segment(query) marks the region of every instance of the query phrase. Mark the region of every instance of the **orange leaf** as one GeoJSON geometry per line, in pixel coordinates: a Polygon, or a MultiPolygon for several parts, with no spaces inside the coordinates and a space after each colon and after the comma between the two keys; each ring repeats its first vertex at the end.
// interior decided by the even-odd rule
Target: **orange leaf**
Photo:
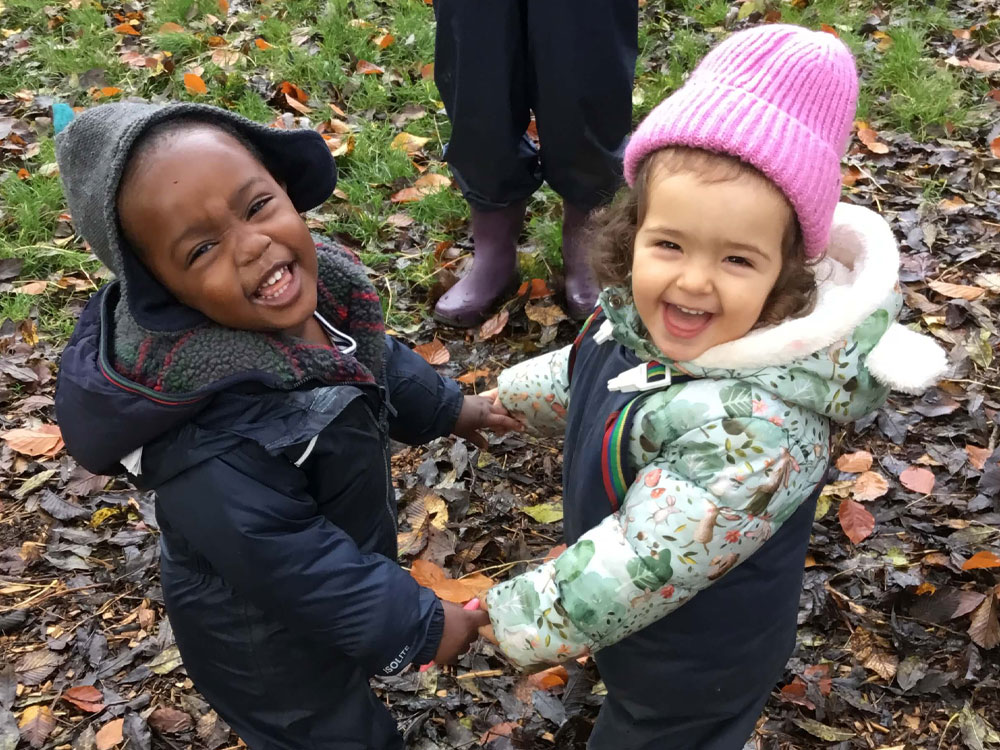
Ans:
{"type": "Polygon", "coordinates": [[[11,430],[1,434],[0,436],[10,447],[15,452],[30,456],[54,457],[65,446],[58,425],[44,424],[36,428],[23,428],[11,430]]]}
{"type": "Polygon", "coordinates": [[[954,196],[954,197],[942,199],[938,204],[938,208],[947,212],[955,211],[968,205],[966,201],[960,196],[954,196]]]}
{"type": "Polygon", "coordinates": [[[30,176],[30,172],[24,168],[20,168],[17,173],[18,178],[22,180],[28,179],[30,176]]]}
{"type": "Polygon", "coordinates": [[[107,97],[114,96],[122,93],[122,89],[115,87],[104,87],[100,89],[101,95],[107,97]]]}
{"type": "Polygon", "coordinates": [[[474,573],[459,579],[448,578],[444,570],[430,561],[418,559],[414,561],[410,572],[412,577],[421,585],[431,589],[439,598],[456,603],[465,603],[479,595],[494,583],[491,579],[480,573],[474,573]]]}
{"type": "Polygon", "coordinates": [[[1000,136],[992,140],[990,144],[991,151],[994,157],[1000,159],[1000,136]]]}
{"type": "Polygon", "coordinates": [[[385,49],[394,43],[395,38],[392,34],[387,33],[375,36],[372,40],[379,49],[385,49]]]}
{"type": "Polygon", "coordinates": [[[289,94],[285,94],[285,99],[288,105],[293,109],[304,115],[308,115],[312,113],[312,109],[289,94]]]}
{"type": "Polygon", "coordinates": [[[871,513],[860,504],[850,499],[845,499],[841,501],[838,514],[842,528],[852,543],[858,544],[870,535],[874,528],[875,520],[871,513]]]}
{"type": "Polygon", "coordinates": [[[308,102],[309,96],[302,88],[288,81],[284,81],[280,84],[279,88],[282,93],[292,96],[299,101],[303,103],[308,102]]]}
{"type": "Polygon", "coordinates": [[[541,299],[552,295],[552,291],[548,287],[544,279],[533,278],[531,281],[531,286],[529,298],[531,300],[541,299]]]}
{"type": "Polygon", "coordinates": [[[852,491],[854,498],[860,501],[867,501],[876,499],[886,494],[888,490],[888,484],[886,479],[876,472],[866,471],[859,476],[854,485],[852,491]]]}
{"type": "Polygon", "coordinates": [[[220,11],[224,14],[228,14],[229,8],[229,4],[228,0],[218,0],[218,6],[220,11]]]}
{"type": "Polygon", "coordinates": [[[871,467],[873,459],[872,455],[866,451],[857,451],[857,452],[840,456],[837,460],[836,467],[839,471],[849,473],[867,472],[871,467]]]}
{"type": "Polygon", "coordinates": [[[839,38],[838,32],[831,26],[827,24],[821,24],[820,30],[824,32],[832,35],[839,38]]]}
{"type": "Polygon", "coordinates": [[[971,39],[971,29],[953,29],[952,32],[953,36],[957,39],[966,40],[971,39]]]}
{"type": "Polygon", "coordinates": [[[970,557],[962,566],[962,570],[967,570],[1000,567],[1000,556],[988,550],[983,550],[970,557]]]}
{"type": "Polygon", "coordinates": [[[183,79],[185,87],[190,94],[202,95],[207,93],[207,86],[199,75],[192,73],[185,73],[183,79]]]}
{"type": "Polygon", "coordinates": [[[967,444],[965,450],[968,456],[969,462],[975,469],[982,471],[991,454],[989,449],[967,444]]]}
{"type": "Polygon", "coordinates": [[[900,476],[900,481],[903,486],[912,491],[925,495],[929,494],[933,489],[935,482],[935,475],[930,470],[923,468],[912,466],[902,472],[900,476]]]}
{"type": "Polygon", "coordinates": [[[893,46],[893,39],[888,33],[881,31],[875,31],[872,35],[874,39],[878,40],[877,49],[880,52],[884,52],[893,46]]]}
{"type": "Polygon", "coordinates": [[[975,286],[954,284],[938,281],[931,281],[927,283],[930,288],[942,295],[951,298],[959,298],[971,301],[977,299],[985,293],[985,289],[975,286]]]}
{"type": "Polygon", "coordinates": [[[141,34],[130,24],[128,23],[121,23],[113,28],[113,31],[120,34],[131,35],[135,35],[137,36],[141,34]]]}
{"type": "Polygon", "coordinates": [[[255,44],[259,50],[265,50],[270,49],[272,45],[266,41],[260,38],[255,38],[255,44]]]}
{"type": "Polygon", "coordinates": [[[104,725],[96,734],[96,744],[97,750],[108,750],[123,742],[123,727],[124,719],[120,718],[111,721],[104,725]]]}
{"type": "Polygon", "coordinates": [[[428,173],[417,179],[412,187],[402,189],[390,197],[390,201],[396,203],[418,201],[429,195],[436,193],[450,186],[451,180],[446,176],[434,173],[428,173]]]}
{"type": "Polygon", "coordinates": [[[432,365],[442,365],[447,363],[450,359],[450,354],[440,340],[435,337],[431,342],[417,346],[414,351],[432,365]]]}
{"type": "Polygon", "coordinates": [[[91,713],[95,713],[104,709],[103,696],[100,690],[92,686],[76,686],[68,689],[61,695],[62,699],[70,703],[84,711],[91,713]]]}
{"type": "Polygon", "coordinates": [[[457,381],[468,385],[474,384],[479,378],[488,378],[491,372],[487,369],[476,369],[468,372],[456,378],[457,381]]]}
{"type": "Polygon", "coordinates": [[[425,80],[432,80],[434,77],[434,62],[423,65],[420,70],[421,79],[425,80]]]}
{"type": "Polygon", "coordinates": [[[217,35],[213,35],[206,39],[206,43],[211,47],[221,47],[226,45],[226,40],[222,37],[217,35]]]}
{"type": "Polygon", "coordinates": [[[15,289],[18,294],[34,295],[41,294],[47,289],[48,282],[41,280],[31,281],[15,289]]]}
{"type": "Polygon", "coordinates": [[[359,60],[356,67],[356,72],[366,75],[375,74],[380,74],[384,73],[384,69],[366,60],[359,60]]]}
{"type": "Polygon", "coordinates": [[[923,582],[916,588],[915,593],[916,595],[921,596],[930,594],[934,594],[937,590],[935,585],[927,582],[923,582]]]}
{"type": "Polygon", "coordinates": [[[873,129],[866,127],[858,129],[858,138],[872,153],[881,154],[888,153],[890,149],[888,145],[877,140],[879,135],[873,129]]]}
{"type": "Polygon", "coordinates": [[[556,546],[551,549],[544,558],[543,562],[547,562],[556,558],[560,555],[567,549],[567,545],[565,543],[556,546]]]}
{"type": "Polygon", "coordinates": [[[159,27],[158,32],[161,33],[182,33],[185,31],[183,27],[176,23],[172,22],[166,22],[159,27]]]}
{"type": "Polygon", "coordinates": [[[548,690],[554,687],[559,687],[565,685],[568,681],[568,673],[564,666],[558,665],[533,674],[528,677],[529,683],[537,689],[548,690]]]}

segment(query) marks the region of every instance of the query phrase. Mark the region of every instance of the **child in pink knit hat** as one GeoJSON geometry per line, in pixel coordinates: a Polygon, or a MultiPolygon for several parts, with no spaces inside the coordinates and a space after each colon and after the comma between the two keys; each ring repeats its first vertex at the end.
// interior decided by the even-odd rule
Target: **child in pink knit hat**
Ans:
{"type": "Polygon", "coordinates": [[[840,167],[855,109],[858,85],[852,54],[835,36],[786,25],[770,25],[736,33],[711,51],[682,88],[659,105],[636,130],[624,157],[628,189],[596,219],[596,268],[606,286],[597,310],[573,345],[520,364],[500,375],[498,399],[537,432],[564,432],[564,526],[569,546],[559,557],[490,590],[485,598],[496,640],[511,662],[526,668],[593,654],[608,693],[588,746],[593,749],[737,750],[743,747],[794,646],[804,561],[816,504],[830,461],[830,429],[871,413],[883,404],[891,387],[916,393],[934,382],[946,365],[939,346],[894,322],[900,307],[897,248],[887,223],[866,208],[839,203],[840,167]]]}

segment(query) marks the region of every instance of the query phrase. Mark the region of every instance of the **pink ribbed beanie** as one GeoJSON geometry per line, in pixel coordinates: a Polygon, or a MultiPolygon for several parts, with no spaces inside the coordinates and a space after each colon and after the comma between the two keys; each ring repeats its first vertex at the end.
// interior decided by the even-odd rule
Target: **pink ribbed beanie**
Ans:
{"type": "Polygon", "coordinates": [[[781,189],[794,208],[803,233],[807,258],[821,256],[828,243],[833,214],[841,190],[840,161],[846,147],[858,95],[858,77],[853,57],[844,44],[831,34],[789,25],[766,25],[736,33],[712,49],[691,75],[684,86],[657,106],[636,129],[624,153],[624,174],[631,186],[642,160],[651,153],[668,146],[686,146],[733,155],[759,169],[781,189]]]}

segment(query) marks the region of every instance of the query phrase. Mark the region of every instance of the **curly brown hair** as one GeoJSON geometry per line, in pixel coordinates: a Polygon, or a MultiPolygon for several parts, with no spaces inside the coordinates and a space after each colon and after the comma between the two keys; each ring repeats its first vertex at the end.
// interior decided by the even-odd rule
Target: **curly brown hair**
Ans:
{"type": "MultiPolygon", "coordinates": [[[[760,171],[733,156],[687,147],[668,147],[652,154],[640,164],[633,187],[622,189],[611,203],[594,213],[590,220],[591,262],[601,286],[630,287],[635,237],[648,209],[648,190],[654,175],[665,171],[671,174],[694,174],[707,183],[730,181],[747,175],[773,185],[760,171]]],[[[812,264],[805,255],[801,230],[793,210],[782,242],[782,266],[778,278],[767,299],[755,327],[761,327],[808,314],[814,307],[817,290],[812,264]]]]}

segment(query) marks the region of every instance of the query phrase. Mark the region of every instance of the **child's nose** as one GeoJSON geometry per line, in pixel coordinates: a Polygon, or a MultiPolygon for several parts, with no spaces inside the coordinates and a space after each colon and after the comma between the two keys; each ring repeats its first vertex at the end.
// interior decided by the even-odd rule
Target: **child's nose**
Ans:
{"type": "Polygon", "coordinates": [[[704,294],[712,291],[712,280],[710,270],[700,263],[689,263],[684,265],[677,279],[676,283],[679,288],[684,291],[693,294],[704,294]]]}
{"type": "Polygon", "coordinates": [[[268,235],[257,232],[245,232],[238,242],[237,251],[237,262],[241,265],[250,265],[260,259],[266,252],[270,246],[272,241],[268,235]]]}

